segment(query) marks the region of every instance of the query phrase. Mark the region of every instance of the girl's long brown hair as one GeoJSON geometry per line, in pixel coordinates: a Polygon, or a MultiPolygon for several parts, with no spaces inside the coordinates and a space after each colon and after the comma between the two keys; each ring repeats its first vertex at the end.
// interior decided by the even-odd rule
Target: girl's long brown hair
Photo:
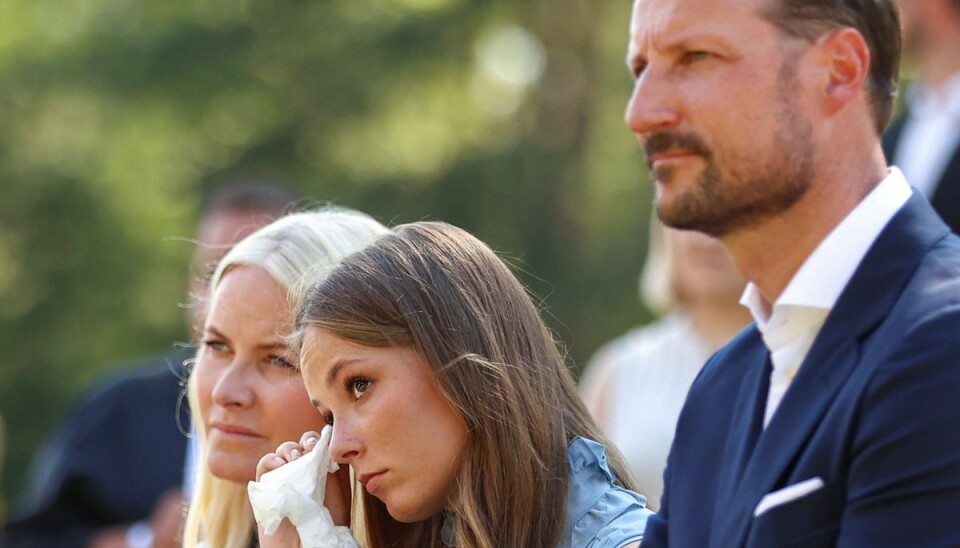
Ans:
{"type": "MultiPolygon", "coordinates": [[[[448,509],[455,517],[455,536],[459,548],[538,547],[558,546],[564,532],[569,474],[567,444],[578,435],[605,443],[610,466],[625,487],[635,487],[621,456],[600,432],[581,401],[558,345],[523,286],[491,249],[464,230],[442,223],[421,222],[401,226],[348,258],[308,292],[299,315],[298,328],[319,327],[345,339],[371,347],[410,346],[422,355],[436,374],[441,390],[465,419],[469,431],[467,448],[448,509]]],[[[367,540],[371,547],[391,546],[408,547],[441,546],[442,514],[419,523],[403,524],[392,519],[380,501],[364,493],[367,540]]]]}

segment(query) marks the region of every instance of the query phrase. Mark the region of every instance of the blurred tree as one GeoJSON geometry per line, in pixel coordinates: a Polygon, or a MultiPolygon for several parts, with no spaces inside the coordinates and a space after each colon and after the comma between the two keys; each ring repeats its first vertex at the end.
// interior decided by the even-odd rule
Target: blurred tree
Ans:
{"type": "Polygon", "coordinates": [[[200,189],[233,174],[262,174],[291,180],[305,195],[367,211],[387,223],[439,218],[465,227],[504,253],[548,310],[550,322],[570,348],[574,368],[602,342],[646,318],[634,295],[651,195],[635,144],[620,120],[631,82],[622,64],[630,3],[605,4],[580,0],[334,0],[315,2],[197,0],[185,3],[126,0],[6,0],[0,4],[0,252],[0,342],[7,360],[0,372],[0,409],[7,419],[9,439],[4,488],[9,499],[16,495],[33,451],[75,395],[109,362],[164,349],[184,338],[180,308],[190,247],[175,238],[191,234],[200,189]]]}

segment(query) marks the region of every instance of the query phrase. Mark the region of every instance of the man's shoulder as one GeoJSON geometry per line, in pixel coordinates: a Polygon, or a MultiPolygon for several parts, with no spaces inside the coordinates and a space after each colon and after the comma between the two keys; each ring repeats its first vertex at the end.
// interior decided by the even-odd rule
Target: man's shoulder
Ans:
{"type": "Polygon", "coordinates": [[[153,355],[118,364],[100,375],[74,402],[65,422],[69,431],[79,434],[102,424],[111,424],[120,417],[130,413],[141,414],[155,408],[158,403],[175,402],[183,390],[187,375],[184,363],[193,353],[187,349],[179,348],[167,353],[153,355]],[[79,427],[79,432],[74,432],[79,427]]]}
{"type": "Polygon", "coordinates": [[[87,391],[88,397],[94,399],[125,393],[130,390],[142,389],[152,386],[171,384],[175,385],[187,378],[187,362],[193,355],[194,351],[184,346],[165,353],[151,355],[120,363],[110,367],[95,380],[87,391]]]}
{"type": "MultiPolygon", "coordinates": [[[[907,281],[895,306],[890,310],[890,320],[904,322],[911,325],[918,324],[937,325],[943,323],[952,324],[960,313],[960,237],[951,233],[935,243],[923,257],[907,281]]],[[[951,326],[956,330],[960,323],[951,326]]]]}

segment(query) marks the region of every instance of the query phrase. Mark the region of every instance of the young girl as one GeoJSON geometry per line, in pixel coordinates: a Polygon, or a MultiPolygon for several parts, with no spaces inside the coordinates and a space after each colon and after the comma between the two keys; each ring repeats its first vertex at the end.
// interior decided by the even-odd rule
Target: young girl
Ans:
{"type": "MultiPolygon", "coordinates": [[[[633,483],[619,453],[606,441],[581,401],[558,346],[522,285],[489,247],[461,229],[440,222],[404,225],[348,258],[309,291],[298,316],[302,375],[313,404],[334,428],[329,450],[334,461],[351,466],[363,490],[364,534],[370,546],[492,548],[499,547],[535,547],[638,546],[648,515],[644,497],[632,491],[633,483]]],[[[310,431],[298,442],[285,443],[259,461],[258,474],[277,468],[311,449],[319,435],[310,431]]],[[[289,537],[291,526],[287,521],[275,537],[260,536],[263,547],[289,537]]]]}

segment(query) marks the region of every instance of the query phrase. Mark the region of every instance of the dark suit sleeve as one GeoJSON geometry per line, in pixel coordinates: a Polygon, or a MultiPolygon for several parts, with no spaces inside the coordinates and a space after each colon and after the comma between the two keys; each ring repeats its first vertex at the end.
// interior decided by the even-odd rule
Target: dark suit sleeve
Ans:
{"type": "MultiPolygon", "coordinates": [[[[149,366],[144,372],[112,378],[98,384],[79,404],[74,406],[38,455],[23,498],[5,526],[3,544],[7,548],[85,548],[93,534],[103,528],[148,518],[158,497],[181,483],[187,440],[180,431],[177,414],[180,389],[178,377],[170,371],[167,358],[149,366]]],[[[180,418],[181,424],[187,424],[189,420],[184,413],[180,418]]]]}
{"type": "Polygon", "coordinates": [[[669,486],[670,466],[668,457],[668,463],[664,473],[664,490],[662,495],[658,512],[648,518],[647,524],[644,533],[642,543],[642,548],[666,548],[669,544],[668,526],[669,512],[669,486]]]}
{"type": "Polygon", "coordinates": [[[903,339],[904,343],[879,364],[872,382],[864,395],[859,428],[852,442],[846,506],[841,524],[838,546],[960,546],[960,381],[960,304],[955,302],[913,327],[903,339]]]}
{"type": "MultiPolygon", "coordinates": [[[[667,459],[667,463],[663,472],[663,492],[661,496],[658,512],[648,518],[642,542],[643,548],[660,547],[666,548],[669,544],[669,529],[671,486],[671,474],[674,466],[677,441],[676,433],[667,459]]],[[[706,373],[717,358],[719,352],[713,354],[707,361],[696,377],[688,394],[687,401],[691,398],[690,394],[696,394],[698,386],[702,384],[706,373]]],[[[685,402],[679,418],[678,418],[676,430],[678,431],[687,411],[687,403],[685,402]]],[[[704,389],[710,390],[709,380],[704,389]]]]}
{"type": "MultiPolygon", "coordinates": [[[[107,445],[112,431],[111,420],[117,415],[112,390],[93,390],[86,400],[71,408],[66,419],[43,447],[35,462],[20,509],[12,515],[5,529],[6,547],[47,547],[62,546],[66,548],[86,546],[101,520],[97,515],[97,505],[90,494],[100,475],[95,461],[104,457],[103,446],[107,445]]],[[[105,468],[109,461],[103,461],[98,467],[105,468]]]]}

